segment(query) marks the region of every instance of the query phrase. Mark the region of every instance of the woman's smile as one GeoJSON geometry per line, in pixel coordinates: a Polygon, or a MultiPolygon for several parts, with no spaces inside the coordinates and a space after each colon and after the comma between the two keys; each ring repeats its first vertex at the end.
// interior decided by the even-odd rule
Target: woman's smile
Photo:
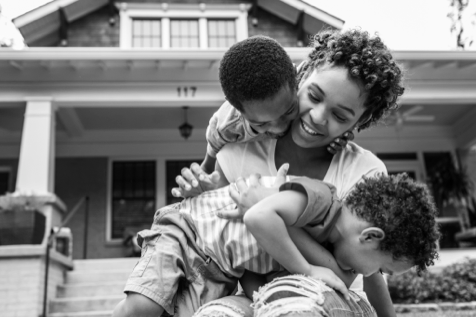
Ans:
{"type": "Polygon", "coordinates": [[[312,136],[318,136],[325,137],[327,133],[324,132],[323,129],[317,129],[316,127],[312,127],[309,125],[301,118],[300,120],[301,124],[301,128],[308,134],[312,136]]]}

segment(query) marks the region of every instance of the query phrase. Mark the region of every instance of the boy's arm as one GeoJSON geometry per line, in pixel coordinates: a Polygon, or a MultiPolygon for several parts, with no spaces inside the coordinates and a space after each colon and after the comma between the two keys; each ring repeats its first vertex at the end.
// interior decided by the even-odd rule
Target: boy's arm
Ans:
{"type": "Polygon", "coordinates": [[[207,174],[212,174],[215,169],[216,161],[216,157],[211,156],[207,151],[205,158],[200,166],[203,172],[207,174]]]}
{"type": "Polygon", "coordinates": [[[340,268],[331,252],[318,243],[306,232],[302,228],[292,227],[288,227],[288,233],[299,250],[309,263],[313,265],[326,267],[332,270],[344,283],[349,288],[357,276],[349,271],[345,271],[340,268]]]}
{"type": "Polygon", "coordinates": [[[338,290],[348,297],[348,290],[344,283],[328,268],[311,265],[309,263],[300,252],[288,233],[287,226],[293,226],[307,206],[307,198],[305,194],[297,191],[286,190],[270,196],[259,202],[248,210],[244,217],[244,221],[247,227],[259,243],[269,255],[281,264],[291,273],[303,274],[322,279],[329,286],[338,290]]]}
{"type": "Polygon", "coordinates": [[[378,316],[381,317],[396,317],[395,310],[391,299],[389,293],[387,285],[384,280],[382,275],[380,273],[376,273],[368,277],[364,277],[364,290],[367,295],[368,299],[371,304],[375,309],[378,316]]]}

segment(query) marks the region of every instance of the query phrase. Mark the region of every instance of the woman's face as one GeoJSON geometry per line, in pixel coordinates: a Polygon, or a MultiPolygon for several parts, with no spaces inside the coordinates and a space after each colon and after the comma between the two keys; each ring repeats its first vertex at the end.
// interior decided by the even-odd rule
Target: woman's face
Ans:
{"type": "Polygon", "coordinates": [[[300,113],[297,119],[293,122],[291,130],[293,140],[298,145],[305,148],[324,147],[331,143],[335,138],[339,137],[345,132],[354,128],[365,111],[364,105],[367,95],[362,88],[356,81],[349,78],[347,69],[339,67],[333,67],[329,65],[324,65],[313,71],[306,79],[301,82],[298,93],[300,113]]]}

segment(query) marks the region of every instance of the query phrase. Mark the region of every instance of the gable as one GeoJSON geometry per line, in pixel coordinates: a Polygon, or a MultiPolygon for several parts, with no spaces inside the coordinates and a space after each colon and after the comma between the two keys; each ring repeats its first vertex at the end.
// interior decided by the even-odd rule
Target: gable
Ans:
{"type": "MultiPolygon", "coordinates": [[[[117,14],[116,6],[120,6],[122,2],[111,0],[55,0],[14,19],[14,23],[18,28],[29,46],[55,46],[66,36],[68,27],[71,23],[91,14],[99,9],[104,8],[109,14],[109,19],[113,19],[117,14]]],[[[205,5],[232,4],[247,3],[250,8],[254,1],[257,7],[251,9],[249,15],[251,15],[259,9],[264,10],[286,22],[291,26],[304,31],[309,34],[313,34],[325,27],[329,26],[338,29],[342,28],[344,21],[300,0],[267,0],[245,1],[230,1],[224,0],[219,2],[213,1],[209,4],[204,0],[205,5]]],[[[171,2],[167,5],[196,7],[197,12],[202,5],[196,1],[188,0],[184,0],[179,4],[176,2],[171,2]]],[[[140,4],[151,4],[162,5],[162,1],[145,1],[130,0],[131,3],[140,4]]]]}

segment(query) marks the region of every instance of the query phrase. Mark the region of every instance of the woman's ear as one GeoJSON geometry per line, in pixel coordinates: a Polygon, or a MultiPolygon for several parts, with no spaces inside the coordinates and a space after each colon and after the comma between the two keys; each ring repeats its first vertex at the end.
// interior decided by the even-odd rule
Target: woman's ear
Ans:
{"type": "Polygon", "coordinates": [[[362,243],[378,243],[384,239],[385,237],[385,232],[381,229],[377,227],[370,227],[363,230],[360,235],[359,240],[362,243]]]}

